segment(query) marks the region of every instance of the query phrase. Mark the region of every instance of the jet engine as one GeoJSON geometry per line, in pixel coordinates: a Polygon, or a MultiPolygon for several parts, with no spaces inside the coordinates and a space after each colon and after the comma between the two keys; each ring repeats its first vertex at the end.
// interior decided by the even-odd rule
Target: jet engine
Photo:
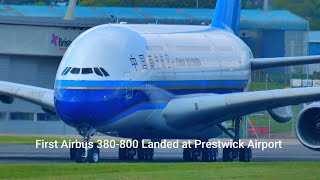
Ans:
{"type": "Polygon", "coordinates": [[[320,151],[320,103],[313,103],[304,108],[300,113],[297,122],[296,127],[296,131],[298,138],[302,144],[310,149],[317,151],[320,151]]]}
{"type": "Polygon", "coordinates": [[[9,96],[1,95],[0,96],[0,101],[3,103],[8,104],[12,104],[14,102],[14,98],[9,96]]]}

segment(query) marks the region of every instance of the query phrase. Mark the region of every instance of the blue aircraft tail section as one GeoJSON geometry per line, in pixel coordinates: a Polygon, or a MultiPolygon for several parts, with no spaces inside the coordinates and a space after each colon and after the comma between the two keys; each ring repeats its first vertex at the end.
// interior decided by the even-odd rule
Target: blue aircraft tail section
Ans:
{"type": "Polygon", "coordinates": [[[241,0],[217,0],[217,2],[213,21],[211,25],[213,27],[214,27],[226,30],[231,30],[236,34],[240,33],[239,32],[240,15],[241,9],[241,0]]]}

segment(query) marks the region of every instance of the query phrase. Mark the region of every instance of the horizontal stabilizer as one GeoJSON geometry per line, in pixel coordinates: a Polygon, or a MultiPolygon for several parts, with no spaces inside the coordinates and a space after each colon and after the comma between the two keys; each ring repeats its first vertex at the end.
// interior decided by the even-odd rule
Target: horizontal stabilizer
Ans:
{"type": "Polygon", "coordinates": [[[260,58],[252,59],[251,62],[251,69],[253,70],[257,70],[271,68],[287,66],[302,65],[311,64],[315,64],[320,63],[320,56],[303,56],[299,57],[288,57],[270,58],[260,58]]]}

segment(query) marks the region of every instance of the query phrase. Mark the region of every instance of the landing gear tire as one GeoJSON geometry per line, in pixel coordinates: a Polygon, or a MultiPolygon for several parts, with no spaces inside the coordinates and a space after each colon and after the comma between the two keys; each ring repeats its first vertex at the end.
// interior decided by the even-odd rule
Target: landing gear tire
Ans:
{"type": "Polygon", "coordinates": [[[154,156],[154,148],[150,148],[146,149],[147,154],[146,152],[147,156],[146,154],[146,159],[144,160],[151,161],[152,161],[154,156]]]}
{"type": "Polygon", "coordinates": [[[75,155],[75,159],[76,163],[85,163],[87,159],[85,157],[85,149],[83,148],[78,148],[77,150],[76,148],[75,155]]]}
{"type": "Polygon", "coordinates": [[[70,148],[70,158],[71,160],[75,160],[75,157],[76,151],[78,149],[74,148],[70,148]]]}
{"type": "Polygon", "coordinates": [[[90,163],[98,163],[100,158],[100,150],[97,148],[93,148],[89,150],[88,153],[87,161],[90,163]]]}
{"type": "Polygon", "coordinates": [[[138,161],[142,161],[146,159],[144,159],[145,157],[145,152],[143,148],[139,147],[137,150],[137,157],[138,161]]]}
{"type": "Polygon", "coordinates": [[[129,161],[133,160],[135,155],[136,155],[136,150],[132,148],[119,148],[119,152],[118,157],[119,155],[119,160],[124,161],[129,161]]]}
{"type": "Polygon", "coordinates": [[[205,148],[203,149],[202,150],[202,161],[207,162],[216,162],[217,160],[218,153],[218,149],[214,148],[205,148]]]}
{"type": "Polygon", "coordinates": [[[152,148],[138,148],[137,151],[137,155],[138,161],[149,161],[153,160],[154,153],[154,149],[152,148]]]}
{"type": "Polygon", "coordinates": [[[223,151],[223,162],[232,162],[233,160],[233,156],[232,152],[233,152],[232,148],[224,148],[223,151]]]}
{"type": "Polygon", "coordinates": [[[187,148],[184,148],[183,151],[183,160],[187,162],[191,161],[192,153],[191,149],[187,148]]]}
{"type": "Polygon", "coordinates": [[[239,151],[239,161],[242,162],[250,162],[251,160],[252,155],[252,151],[251,148],[245,147],[243,149],[242,147],[239,151]]]}
{"type": "Polygon", "coordinates": [[[126,149],[124,148],[119,148],[119,150],[118,154],[119,160],[123,161],[127,160],[126,151],[126,149]]]}

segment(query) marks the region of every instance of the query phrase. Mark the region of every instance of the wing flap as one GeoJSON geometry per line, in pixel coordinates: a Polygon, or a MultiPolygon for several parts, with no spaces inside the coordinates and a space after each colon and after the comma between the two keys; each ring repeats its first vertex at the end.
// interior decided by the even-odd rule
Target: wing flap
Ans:
{"type": "Polygon", "coordinates": [[[17,98],[36,104],[44,108],[48,109],[52,111],[55,111],[54,102],[54,95],[53,90],[37,87],[26,85],[8,82],[0,81],[0,94],[3,95],[15,98],[17,98]]]}
{"type": "Polygon", "coordinates": [[[320,100],[320,88],[303,88],[262,91],[225,94],[204,94],[196,96],[192,95],[192,96],[177,97],[169,101],[163,112],[163,115],[167,124],[173,127],[192,126],[198,123],[218,123],[239,117],[251,114],[259,111],[276,109],[276,108],[320,100]]]}
{"type": "Polygon", "coordinates": [[[257,70],[271,68],[287,66],[301,65],[310,64],[315,64],[320,63],[320,56],[303,56],[299,57],[288,57],[270,58],[260,58],[252,59],[251,62],[251,69],[253,70],[257,70]]]}

